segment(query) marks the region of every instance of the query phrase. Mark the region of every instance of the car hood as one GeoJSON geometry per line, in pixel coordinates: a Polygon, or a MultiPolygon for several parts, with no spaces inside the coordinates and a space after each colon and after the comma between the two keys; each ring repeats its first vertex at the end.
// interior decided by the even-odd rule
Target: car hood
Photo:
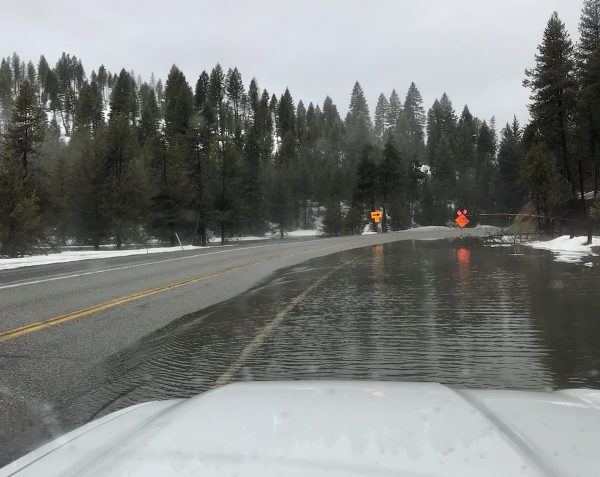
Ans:
{"type": "Polygon", "coordinates": [[[600,466],[600,391],[570,390],[547,393],[541,392],[459,390],[433,383],[297,381],[284,382],[236,383],[210,391],[189,399],[150,402],[126,408],[89,423],[47,444],[0,470],[0,476],[235,476],[369,475],[374,476],[540,476],[544,475],[579,476],[596,475],[600,466]]]}

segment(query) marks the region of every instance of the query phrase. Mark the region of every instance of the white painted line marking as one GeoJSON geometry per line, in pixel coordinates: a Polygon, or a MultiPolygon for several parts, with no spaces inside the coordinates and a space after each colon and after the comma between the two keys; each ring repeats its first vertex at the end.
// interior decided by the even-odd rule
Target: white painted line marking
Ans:
{"type": "Polygon", "coordinates": [[[229,253],[258,248],[279,246],[288,245],[296,245],[299,243],[312,243],[317,241],[321,241],[326,239],[317,239],[293,243],[285,243],[253,246],[247,247],[224,250],[213,252],[190,255],[183,257],[179,257],[149,262],[105,269],[96,270],[68,275],[64,275],[10,284],[0,286],[0,290],[5,289],[36,284],[65,279],[74,278],[102,273],[136,268],[174,261],[189,259],[206,256],[225,253],[229,253]]]}

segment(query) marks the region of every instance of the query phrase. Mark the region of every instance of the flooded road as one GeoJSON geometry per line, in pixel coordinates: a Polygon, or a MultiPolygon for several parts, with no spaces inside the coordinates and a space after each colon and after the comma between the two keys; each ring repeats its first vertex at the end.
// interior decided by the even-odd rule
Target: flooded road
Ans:
{"type": "Polygon", "coordinates": [[[106,362],[90,378],[90,391],[62,410],[62,422],[80,422],[143,401],[190,396],[230,381],[249,380],[332,379],[365,379],[411,381],[433,381],[460,387],[488,388],[543,389],[587,387],[600,388],[600,269],[553,262],[549,253],[531,250],[523,256],[510,256],[511,249],[482,247],[476,243],[437,241],[378,245],[313,260],[281,272],[237,298],[183,318],[106,362]]]}

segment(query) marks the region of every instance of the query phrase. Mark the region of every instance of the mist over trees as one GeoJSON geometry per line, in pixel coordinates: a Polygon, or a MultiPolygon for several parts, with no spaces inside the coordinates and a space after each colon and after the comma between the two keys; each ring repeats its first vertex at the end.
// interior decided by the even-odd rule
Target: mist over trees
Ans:
{"type": "Polygon", "coordinates": [[[351,90],[347,115],[343,119],[331,98],[308,105],[290,91],[270,92],[234,67],[225,69],[219,64],[190,79],[174,64],[164,81],[151,77],[145,81],[126,69],[111,73],[102,65],[86,71],[81,60],[64,52],[53,65],[42,55],[35,64],[15,54],[0,60],[0,254],[14,257],[42,246],[113,244],[117,247],[152,240],[175,245],[177,235],[186,243],[206,244],[212,239],[273,232],[283,237],[288,230],[314,227],[317,216],[324,235],[360,234],[368,223],[371,209],[383,210],[383,231],[398,230],[417,225],[447,224],[457,209],[467,208],[473,213],[518,213],[527,203],[540,215],[574,215],[583,220],[599,215],[584,193],[598,194],[600,163],[600,0],[585,0],[581,18],[579,40],[574,44],[557,14],[550,18],[531,69],[527,70],[524,85],[531,90],[531,123],[522,126],[516,119],[498,129],[493,118],[477,118],[466,104],[457,110],[445,92],[427,108],[416,85],[380,94],[372,116],[359,81],[351,90]]]}

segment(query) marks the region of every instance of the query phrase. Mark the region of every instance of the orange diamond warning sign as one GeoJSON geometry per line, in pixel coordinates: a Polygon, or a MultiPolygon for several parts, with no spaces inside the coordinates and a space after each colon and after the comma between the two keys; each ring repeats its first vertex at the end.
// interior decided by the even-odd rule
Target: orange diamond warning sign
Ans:
{"type": "Polygon", "coordinates": [[[455,219],[455,222],[460,226],[458,227],[464,228],[469,222],[468,218],[462,214],[455,219]]]}
{"type": "Polygon", "coordinates": [[[457,215],[458,215],[455,220],[455,222],[460,226],[458,227],[463,228],[470,222],[466,215],[467,214],[467,210],[466,209],[462,211],[457,211],[457,215]]]}

